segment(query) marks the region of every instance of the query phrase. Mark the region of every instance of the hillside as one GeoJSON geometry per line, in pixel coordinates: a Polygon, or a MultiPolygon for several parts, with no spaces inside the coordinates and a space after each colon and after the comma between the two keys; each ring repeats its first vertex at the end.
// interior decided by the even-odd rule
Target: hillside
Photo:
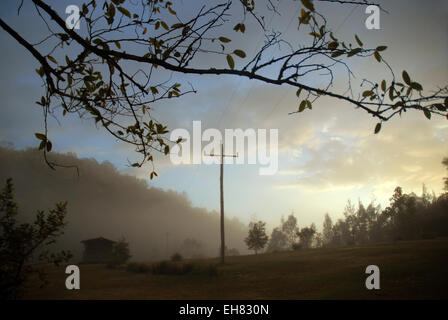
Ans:
{"type": "MultiPolygon", "coordinates": [[[[54,172],[45,163],[41,152],[34,149],[16,150],[0,147],[0,188],[4,187],[7,178],[13,178],[16,198],[19,205],[19,218],[29,219],[35,215],[37,209],[46,210],[53,207],[56,202],[68,201],[68,224],[65,234],[58,242],[58,246],[63,249],[70,249],[75,255],[75,262],[79,261],[83,250],[80,241],[101,236],[115,241],[124,236],[129,243],[133,260],[156,260],[168,257],[180,249],[184,240],[188,238],[194,238],[203,246],[193,254],[209,257],[217,256],[219,245],[219,216],[217,212],[210,212],[202,208],[193,207],[189,200],[185,195],[148,186],[146,182],[129,175],[122,174],[109,162],[99,163],[93,159],[79,159],[73,154],[52,153],[50,158],[60,164],[75,165],[79,168],[79,177],[74,169],[59,168],[54,172]]],[[[227,244],[229,248],[236,248],[241,252],[245,252],[244,238],[248,229],[237,220],[226,220],[226,230],[227,244]]]]}

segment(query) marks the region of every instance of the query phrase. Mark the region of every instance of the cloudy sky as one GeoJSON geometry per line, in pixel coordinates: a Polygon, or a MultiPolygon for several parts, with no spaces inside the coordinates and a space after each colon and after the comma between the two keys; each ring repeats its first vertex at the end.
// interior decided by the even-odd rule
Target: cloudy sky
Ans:
{"type": "MultiPolygon", "coordinates": [[[[225,201],[226,214],[246,222],[253,218],[267,221],[270,228],[278,224],[281,217],[294,212],[301,226],[314,222],[320,225],[326,212],[334,218],[340,217],[347,200],[369,202],[373,199],[384,207],[396,186],[401,185],[406,192],[420,193],[423,183],[437,194],[442,191],[442,178],[447,174],[441,164],[442,157],[448,156],[448,121],[444,119],[427,120],[421,112],[409,112],[384,124],[380,134],[374,136],[373,131],[376,121],[365,113],[339,101],[322,97],[310,110],[292,116],[287,113],[297,110],[298,103],[294,88],[273,86],[240,78],[226,77],[174,75],[181,80],[193,83],[198,92],[178,100],[169,101],[152,106],[154,115],[171,129],[180,128],[191,130],[193,120],[201,120],[203,128],[279,129],[279,167],[276,175],[260,176],[258,165],[225,165],[225,201]]],[[[404,69],[429,90],[448,83],[448,3],[444,1],[393,0],[381,2],[388,13],[381,13],[381,30],[367,30],[363,24],[367,17],[362,6],[341,6],[319,2],[315,6],[328,16],[328,23],[340,37],[353,41],[353,33],[357,34],[367,46],[388,45],[383,55],[399,74],[404,69]]],[[[75,152],[78,156],[110,161],[123,172],[148,180],[150,185],[186,193],[195,206],[219,210],[219,165],[173,165],[168,158],[157,157],[156,167],[160,177],[149,182],[149,168],[129,169],[127,160],[135,157],[132,148],[120,143],[93,125],[92,120],[80,120],[73,116],[50,121],[50,134],[56,152],[75,152]]],[[[38,146],[33,133],[42,132],[42,111],[34,102],[43,94],[39,79],[34,70],[38,65],[34,59],[5,32],[1,32],[2,53],[0,83],[2,98],[0,113],[0,141],[13,143],[16,149],[38,146]]],[[[15,1],[2,2],[0,6],[2,19],[21,32],[24,37],[32,42],[40,40],[45,31],[45,26],[38,18],[32,6],[26,0],[19,18],[15,1]]],[[[280,0],[279,6],[280,15],[267,13],[266,20],[269,29],[283,32],[286,38],[293,42],[298,23],[297,15],[301,7],[300,1],[280,0]]],[[[360,90],[359,85],[364,77],[377,81],[388,74],[372,59],[356,60],[350,65],[355,77],[353,84],[355,90],[360,90]]],[[[263,43],[263,36],[255,29],[248,28],[245,38],[234,40],[248,55],[254,53],[263,43]]],[[[51,4],[62,16],[68,4],[81,4],[81,1],[71,0],[51,4]]],[[[346,76],[335,80],[335,87],[346,85],[346,76]]],[[[185,0],[175,5],[192,10],[185,0]]]]}

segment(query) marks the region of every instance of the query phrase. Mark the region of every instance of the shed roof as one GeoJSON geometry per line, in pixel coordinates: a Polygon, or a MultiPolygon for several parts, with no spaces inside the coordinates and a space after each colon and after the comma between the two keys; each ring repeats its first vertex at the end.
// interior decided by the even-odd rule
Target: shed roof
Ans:
{"type": "Polygon", "coordinates": [[[115,241],[110,240],[103,237],[99,237],[97,238],[89,239],[81,241],[81,243],[87,243],[100,242],[111,243],[115,243],[115,241]]]}

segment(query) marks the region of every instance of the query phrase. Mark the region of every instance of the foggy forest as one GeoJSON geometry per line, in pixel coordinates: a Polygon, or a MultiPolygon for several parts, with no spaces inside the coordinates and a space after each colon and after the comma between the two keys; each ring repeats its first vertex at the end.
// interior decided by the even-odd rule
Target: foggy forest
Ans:
{"type": "MultiPolygon", "coordinates": [[[[255,300],[355,300],[447,299],[448,227],[448,19],[448,2],[441,0],[354,1],[336,0],[199,0],[195,1],[137,0],[19,0],[0,3],[0,39],[2,46],[0,89],[0,300],[255,300]]],[[[217,316],[221,311],[215,306],[184,305],[171,309],[177,315],[217,316]]],[[[250,302],[228,312],[270,315],[269,303],[253,308],[250,302]]]]}

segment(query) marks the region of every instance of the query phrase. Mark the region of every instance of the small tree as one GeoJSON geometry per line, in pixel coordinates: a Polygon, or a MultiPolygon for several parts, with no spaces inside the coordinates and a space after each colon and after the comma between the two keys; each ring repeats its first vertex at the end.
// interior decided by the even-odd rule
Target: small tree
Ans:
{"type": "Polygon", "coordinates": [[[130,254],[129,245],[125,239],[124,237],[118,241],[113,245],[112,254],[112,259],[108,265],[108,266],[115,267],[124,264],[129,260],[131,256],[130,254]]]}
{"type": "Polygon", "coordinates": [[[306,249],[311,247],[311,246],[313,239],[314,236],[316,232],[316,229],[313,223],[310,227],[306,227],[301,229],[300,232],[297,233],[297,235],[300,239],[300,241],[301,247],[306,249]]]}
{"type": "Polygon", "coordinates": [[[249,226],[249,232],[248,236],[245,240],[245,242],[250,250],[254,250],[257,255],[258,251],[264,248],[268,241],[268,236],[266,235],[265,226],[266,223],[261,221],[257,221],[259,222],[251,222],[249,226]]]}
{"type": "Polygon", "coordinates": [[[271,234],[267,250],[269,252],[276,252],[285,250],[287,248],[288,242],[287,236],[284,234],[280,228],[274,228],[271,234]]]}
{"type": "Polygon", "coordinates": [[[183,259],[182,255],[179,253],[178,252],[174,253],[171,257],[171,261],[176,262],[182,261],[183,259]]]}
{"type": "Polygon", "coordinates": [[[67,203],[65,202],[56,204],[56,208],[51,210],[46,214],[42,211],[37,211],[34,222],[30,223],[23,223],[19,224],[16,219],[18,212],[18,207],[13,195],[14,187],[11,179],[8,179],[5,187],[0,194],[0,300],[20,298],[21,290],[23,284],[31,273],[38,273],[39,277],[42,281],[42,286],[46,284],[45,275],[43,271],[29,264],[33,258],[33,254],[39,251],[38,261],[42,262],[53,263],[57,265],[70,259],[73,255],[68,251],[63,251],[56,253],[50,253],[47,247],[56,242],[56,239],[63,234],[63,228],[67,223],[65,220],[67,203]]]}

